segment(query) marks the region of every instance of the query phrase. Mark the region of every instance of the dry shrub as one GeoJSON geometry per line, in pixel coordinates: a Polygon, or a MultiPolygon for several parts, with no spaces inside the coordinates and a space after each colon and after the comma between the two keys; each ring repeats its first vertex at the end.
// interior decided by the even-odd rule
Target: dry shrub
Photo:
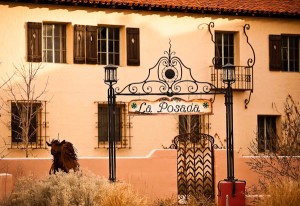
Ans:
{"type": "Polygon", "coordinates": [[[102,191],[101,198],[101,206],[118,206],[122,205],[127,206],[142,206],[147,205],[147,203],[146,199],[141,197],[135,192],[134,191],[130,185],[125,183],[115,183],[111,184],[107,182],[104,188],[106,189],[102,191]]]}
{"type": "Polygon", "coordinates": [[[262,199],[261,206],[281,206],[285,205],[292,206],[299,206],[300,200],[300,183],[296,181],[290,181],[288,180],[284,182],[273,183],[268,186],[266,191],[267,195],[262,199]]]}
{"type": "MultiPolygon", "coordinates": [[[[76,206],[154,206],[178,206],[178,201],[177,196],[167,197],[162,199],[158,199],[154,201],[148,201],[145,197],[139,196],[137,192],[128,184],[121,182],[111,183],[106,179],[95,175],[89,172],[85,173],[77,172],[63,173],[65,172],[59,172],[55,175],[51,175],[43,179],[37,180],[33,175],[24,177],[18,177],[12,193],[4,202],[0,202],[0,205],[9,206],[76,206]]],[[[213,201],[203,196],[189,197],[186,205],[193,206],[214,206],[213,201]]]]}
{"type": "Polygon", "coordinates": [[[178,204],[178,197],[172,196],[173,197],[168,197],[163,199],[159,199],[155,201],[150,205],[153,206],[176,206],[180,205],[193,206],[216,206],[215,202],[214,204],[214,199],[207,197],[203,194],[201,193],[198,194],[189,196],[186,201],[185,199],[180,201],[182,203],[178,204]]]}
{"type": "Polygon", "coordinates": [[[202,193],[198,193],[197,195],[191,197],[188,201],[188,205],[193,206],[216,206],[216,205],[213,198],[207,197],[202,193]]]}
{"type": "Polygon", "coordinates": [[[108,206],[120,206],[147,205],[145,198],[138,196],[128,184],[122,183],[117,183],[111,184],[105,179],[90,173],[84,174],[79,172],[75,173],[74,172],[68,173],[59,172],[55,175],[51,175],[45,179],[37,180],[32,176],[23,177],[18,179],[11,195],[0,205],[29,206],[70,206],[74,205],[87,206],[99,205],[108,206]]]}
{"type": "Polygon", "coordinates": [[[178,198],[175,196],[171,196],[173,197],[168,197],[160,199],[158,199],[152,202],[151,206],[177,206],[178,204],[178,198]]]}

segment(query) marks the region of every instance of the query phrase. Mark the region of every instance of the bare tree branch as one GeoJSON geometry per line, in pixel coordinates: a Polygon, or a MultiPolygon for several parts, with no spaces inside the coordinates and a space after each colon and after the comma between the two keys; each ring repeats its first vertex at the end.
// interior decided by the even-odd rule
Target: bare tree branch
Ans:
{"type": "MultiPolygon", "coordinates": [[[[38,114],[43,106],[41,99],[44,95],[46,93],[46,89],[48,85],[48,77],[44,86],[36,86],[36,81],[40,70],[43,69],[42,63],[34,63],[30,62],[27,64],[22,64],[18,66],[14,66],[14,75],[10,79],[6,81],[6,94],[9,101],[4,101],[7,107],[7,111],[11,111],[11,115],[12,121],[18,126],[16,131],[16,128],[11,128],[13,134],[20,138],[20,142],[25,152],[25,156],[28,157],[29,155],[29,145],[33,138],[37,136],[37,128],[35,125],[37,124],[36,119],[38,114]],[[10,110],[14,107],[16,111],[12,111],[10,110]],[[38,91],[39,87],[42,90],[38,91]]],[[[2,101],[4,99],[1,97],[2,101]]]]}

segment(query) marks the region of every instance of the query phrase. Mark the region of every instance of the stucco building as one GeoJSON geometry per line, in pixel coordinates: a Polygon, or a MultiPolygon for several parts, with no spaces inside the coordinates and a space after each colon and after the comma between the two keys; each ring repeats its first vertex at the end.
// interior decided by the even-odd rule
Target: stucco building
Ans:
{"type": "MultiPolygon", "coordinates": [[[[300,79],[299,51],[300,43],[300,4],[298,0],[286,1],[277,0],[269,1],[240,1],[236,0],[210,1],[203,0],[170,1],[164,0],[146,1],[130,0],[126,1],[116,0],[112,1],[43,0],[39,1],[0,1],[0,23],[1,27],[0,40],[0,76],[4,84],[1,89],[1,104],[0,147],[4,158],[24,158],[24,140],[20,136],[22,129],[19,125],[24,116],[21,106],[31,101],[31,109],[34,113],[30,121],[29,138],[29,158],[51,158],[46,142],[58,138],[72,142],[76,148],[80,159],[106,158],[108,154],[107,86],[104,82],[104,66],[111,64],[118,66],[117,73],[118,83],[114,86],[121,89],[130,83],[145,81],[151,68],[157,69],[156,65],[161,57],[170,55],[178,57],[185,66],[190,69],[192,75],[198,82],[210,82],[219,89],[224,87],[220,70],[225,64],[230,63],[236,66],[236,81],[233,85],[233,107],[234,147],[240,157],[249,155],[248,147],[260,132],[258,151],[263,153],[272,150],[276,150],[267,134],[267,129],[270,125],[279,136],[283,112],[283,104],[287,96],[291,95],[295,101],[300,101],[299,83],[300,79]],[[15,68],[24,68],[40,68],[34,80],[28,98],[19,87],[25,83],[21,76],[16,75],[15,68]]],[[[191,94],[179,97],[187,101],[197,99],[210,100],[212,109],[209,113],[151,114],[145,115],[129,113],[128,103],[134,100],[156,101],[163,96],[117,96],[116,124],[117,156],[120,160],[145,158],[155,150],[160,150],[170,146],[177,135],[186,133],[195,132],[209,135],[220,148],[224,148],[226,144],[226,112],[224,95],[191,94]]],[[[124,165],[117,162],[117,169],[121,171],[124,165]]],[[[226,159],[221,158],[218,163],[225,165],[226,159]]],[[[173,161],[177,165],[176,151],[173,161]]],[[[189,76],[184,74],[183,79],[189,76]]]]}

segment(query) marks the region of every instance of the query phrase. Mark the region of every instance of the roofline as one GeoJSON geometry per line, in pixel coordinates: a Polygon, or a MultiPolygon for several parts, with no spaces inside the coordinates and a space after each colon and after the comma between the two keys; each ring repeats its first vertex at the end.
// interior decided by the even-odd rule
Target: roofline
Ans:
{"type": "Polygon", "coordinates": [[[154,11],[176,13],[203,14],[219,15],[240,16],[260,17],[277,18],[293,18],[300,19],[300,12],[279,12],[262,10],[240,9],[227,9],[223,8],[201,7],[175,6],[167,5],[140,4],[136,4],[125,2],[100,1],[88,0],[33,0],[29,1],[23,0],[5,0],[0,2],[23,3],[31,4],[46,5],[53,5],[76,6],[87,7],[98,8],[130,10],[150,11],[154,11]]]}

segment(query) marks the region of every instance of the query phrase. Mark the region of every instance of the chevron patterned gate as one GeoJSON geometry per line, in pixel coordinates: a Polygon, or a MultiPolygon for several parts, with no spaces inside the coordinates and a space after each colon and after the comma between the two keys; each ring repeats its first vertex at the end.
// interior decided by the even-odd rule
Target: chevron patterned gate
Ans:
{"type": "Polygon", "coordinates": [[[214,139],[212,136],[205,134],[201,134],[189,133],[176,136],[173,140],[170,148],[177,149],[177,169],[178,173],[177,178],[178,195],[179,199],[186,199],[190,196],[198,197],[198,196],[203,194],[207,197],[214,197],[214,149],[216,146],[214,143],[214,139]]]}

